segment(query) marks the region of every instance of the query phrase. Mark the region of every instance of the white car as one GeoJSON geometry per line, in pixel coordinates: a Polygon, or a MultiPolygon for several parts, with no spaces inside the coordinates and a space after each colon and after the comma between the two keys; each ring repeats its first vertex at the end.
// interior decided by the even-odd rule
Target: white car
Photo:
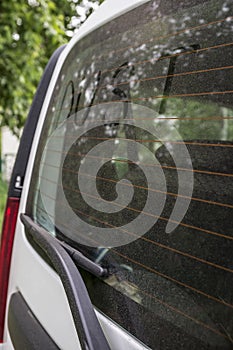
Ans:
{"type": "Polygon", "coordinates": [[[135,350],[154,349],[227,350],[233,347],[233,115],[233,0],[117,0],[107,0],[88,19],[67,45],[58,49],[49,61],[34,99],[23,134],[10,185],[2,234],[0,256],[0,350],[78,349],[93,350],[135,350]]]}

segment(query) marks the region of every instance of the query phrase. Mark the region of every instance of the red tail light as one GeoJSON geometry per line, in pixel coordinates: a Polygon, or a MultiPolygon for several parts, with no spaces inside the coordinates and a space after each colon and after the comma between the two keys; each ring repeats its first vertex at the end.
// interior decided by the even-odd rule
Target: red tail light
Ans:
{"type": "Polygon", "coordinates": [[[16,223],[18,212],[20,198],[14,198],[10,197],[7,202],[3,224],[1,241],[0,256],[0,343],[4,342],[3,341],[3,336],[5,316],[6,305],[8,285],[9,276],[11,259],[14,238],[16,223]]]}

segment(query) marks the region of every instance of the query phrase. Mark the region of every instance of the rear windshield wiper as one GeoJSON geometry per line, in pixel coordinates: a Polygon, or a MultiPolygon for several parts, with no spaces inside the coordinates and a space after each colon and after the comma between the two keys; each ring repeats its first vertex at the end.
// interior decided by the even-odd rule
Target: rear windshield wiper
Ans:
{"type": "MultiPolygon", "coordinates": [[[[108,269],[103,267],[97,263],[94,262],[79,251],[71,246],[65,242],[53,237],[66,251],[74,262],[76,266],[77,266],[83,269],[97,277],[108,277],[109,273],[108,269]]],[[[22,216],[21,214],[21,219],[25,226],[29,228],[28,220],[24,218],[27,216],[23,214],[22,216]]],[[[32,225],[30,225],[30,229],[32,229],[32,225]]],[[[38,226],[39,230],[40,226],[38,226]]],[[[44,230],[42,227],[40,228],[44,230]]]]}
{"type": "Polygon", "coordinates": [[[105,269],[102,270],[101,266],[91,262],[83,255],[67,245],[62,243],[42,227],[37,224],[28,216],[22,213],[20,217],[26,232],[30,237],[34,243],[43,253],[48,259],[60,278],[64,288],[69,304],[82,350],[110,350],[110,348],[96,315],[85,285],[76,264],[84,268],[89,271],[101,275],[105,273],[105,269]],[[77,260],[77,264],[73,263],[77,260]]]}
{"type": "Polygon", "coordinates": [[[109,276],[109,272],[107,268],[105,268],[89,259],[80,252],[69,245],[63,241],[58,241],[63,248],[64,248],[76,265],[89,272],[97,277],[107,277],[109,276]]]}

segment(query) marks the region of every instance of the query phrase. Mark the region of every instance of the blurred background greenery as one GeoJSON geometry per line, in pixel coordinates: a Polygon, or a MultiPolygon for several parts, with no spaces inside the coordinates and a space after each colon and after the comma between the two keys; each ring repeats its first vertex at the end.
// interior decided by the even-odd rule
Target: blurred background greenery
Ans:
{"type": "Polygon", "coordinates": [[[104,0],[1,0],[0,3],[0,106],[0,228],[2,225],[2,220],[7,193],[7,182],[3,180],[1,171],[3,163],[1,148],[1,127],[8,127],[15,136],[20,137],[33,97],[45,67],[53,52],[60,46],[68,42],[81,25],[86,19],[104,0]]]}
{"type": "Polygon", "coordinates": [[[0,233],[1,231],[3,217],[5,206],[6,199],[7,193],[7,183],[0,179],[0,233]]]}
{"type": "Polygon", "coordinates": [[[67,43],[80,26],[86,19],[104,0],[6,0],[0,0],[0,92],[0,126],[8,126],[15,135],[20,135],[20,131],[23,126],[34,94],[46,64],[54,51],[60,46],[67,43]]]}

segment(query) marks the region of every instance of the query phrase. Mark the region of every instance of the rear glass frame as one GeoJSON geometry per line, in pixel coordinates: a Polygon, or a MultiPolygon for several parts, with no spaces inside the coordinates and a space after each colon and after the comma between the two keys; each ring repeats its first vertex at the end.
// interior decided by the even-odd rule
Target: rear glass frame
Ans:
{"type": "MultiPolygon", "coordinates": [[[[187,113],[188,108],[192,108],[195,115],[198,108],[203,116],[192,118],[187,129],[185,116],[179,115],[181,131],[181,135],[189,151],[193,154],[194,186],[204,181],[203,176],[213,175],[214,179],[207,191],[211,198],[206,198],[205,186],[197,191],[187,213],[192,219],[182,221],[175,232],[183,238],[172,243],[171,238],[164,237],[166,223],[163,219],[156,228],[156,235],[161,237],[153,244],[149,231],[143,241],[139,239],[130,245],[112,249],[110,253],[102,248],[95,249],[81,245],[63,232],[56,229],[48,218],[43,221],[36,218],[32,203],[35,203],[35,190],[39,172],[40,163],[49,131],[59,126],[62,121],[83,108],[94,104],[100,97],[96,95],[91,99],[82,102],[82,84],[77,94],[74,81],[66,76],[67,82],[63,87],[63,98],[58,99],[59,111],[63,110],[64,103],[68,103],[66,115],[58,115],[54,118],[55,124],[51,126],[51,116],[56,96],[52,98],[43,129],[39,148],[37,153],[28,200],[27,211],[37,222],[59,238],[66,241],[83,252],[92,259],[99,259],[99,262],[113,270],[113,278],[107,281],[98,279],[84,272],[83,276],[94,305],[150,347],[155,348],[182,348],[183,344],[202,349],[210,348],[225,349],[230,348],[229,330],[232,329],[232,311],[224,311],[225,322],[217,318],[215,309],[231,305],[232,296],[227,291],[231,279],[228,279],[232,264],[232,243],[230,215],[231,211],[232,169],[223,170],[225,160],[229,163],[232,158],[230,151],[232,144],[232,131],[227,124],[228,135],[224,134],[224,121],[231,123],[233,102],[231,97],[232,83],[226,80],[231,68],[218,76],[221,66],[209,66],[211,58],[205,67],[204,59],[198,70],[200,75],[194,85],[191,72],[195,70],[195,63],[190,64],[189,59],[178,66],[176,58],[196,55],[201,63],[201,55],[212,50],[222,50],[222,66],[226,68],[229,57],[224,58],[224,48],[230,53],[230,43],[224,45],[216,36],[208,49],[191,39],[184,46],[184,41],[179,45],[173,40],[171,49],[163,52],[164,61],[170,56],[170,62],[160,68],[165,68],[164,76],[168,79],[157,87],[159,96],[163,93],[162,103],[156,107],[161,117],[166,117],[166,110],[183,109],[187,113]],[[180,302],[175,300],[175,306],[168,303],[170,297],[164,291],[172,288],[172,282],[179,282],[174,289],[185,288],[185,293],[180,295],[184,300],[183,310],[175,307],[180,302]],[[195,300],[192,309],[199,304],[213,320],[206,325],[202,318],[194,317],[198,310],[190,311],[185,304],[186,291],[195,300]],[[218,206],[222,209],[215,213],[210,214],[206,201],[217,203],[221,193],[230,207],[225,209],[223,200],[218,206]],[[206,222],[199,233],[199,243],[188,236],[197,234],[197,225],[193,225],[206,215],[206,222]],[[198,331],[180,330],[183,326],[191,329],[192,321],[204,329],[203,334],[198,331]],[[155,256],[153,263],[149,261],[144,252],[150,250],[152,242],[155,256]],[[219,190],[214,188],[218,174],[225,174],[228,178],[218,184],[219,190]],[[218,104],[221,115],[211,115],[212,107],[218,104]],[[219,96],[216,92],[217,82],[226,87],[219,96]],[[181,318],[185,315],[186,324],[172,316],[172,312],[177,312],[181,318]],[[208,288],[204,285],[207,274],[213,279],[208,288]],[[176,107],[166,96],[177,95],[176,107]],[[65,98],[68,86],[73,92],[67,102],[65,98]],[[225,297],[218,298],[219,290],[225,287],[225,297]],[[209,338],[214,328],[216,337],[210,345],[209,338]],[[226,221],[226,225],[221,228],[218,224],[219,217],[226,221]],[[203,86],[205,95],[201,96],[202,91],[196,89],[198,82],[203,86]],[[150,280],[156,270],[156,281],[144,281],[146,275],[150,280]],[[186,110],[184,100],[193,98],[194,104],[189,103],[186,110]],[[210,152],[212,161],[216,157],[216,163],[206,164],[210,152]],[[199,281],[195,286],[191,284],[194,274],[199,281]],[[157,285],[163,290],[164,295],[154,291],[157,285]],[[208,290],[213,290],[218,283],[217,292],[213,296],[208,290]],[[209,72],[208,81],[203,81],[204,72],[209,72]],[[216,138],[222,125],[223,133],[220,138],[216,138]],[[166,261],[170,261],[169,267],[159,266],[166,261]],[[182,269],[190,274],[190,278],[182,275],[182,269]],[[211,239],[206,247],[206,235],[210,235],[211,239]],[[214,270],[220,266],[224,268],[217,274],[214,270]],[[222,343],[218,339],[219,335],[225,339],[222,343]],[[188,138],[190,128],[192,131],[192,138],[188,138]],[[225,254],[219,255],[219,246],[225,254]],[[204,263],[208,262],[204,269],[199,266],[204,263]],[[198,124],[202,120],[203,132],[198,124]],[[142,294],[146,300],[141,304],[142,294]],[[195,266],[190,258],[194,256],[195,266]],[[200,108],[200,98],[204,107],[200,108]],[[73,101],[71,109],[68,104],[73,101]],[[195,293],[200,288],[201,293],[195,293]],[[166,250],[168,240],[170,244],[166,250]],[[205,118],[208,109],[209,115],[205,118]]],[[[115,33],[123,37],[128,30],[132,33],[147,27],[147,21],[155,21],[164,16],[171,19],[175,8],[184,12],[203,3],[199,1],[183,1],[178,4],[165,0],[156,8],[157,2],[152,1],[101,27],[77,43],[66,62],[67,67],[78,57],[78,52],[83,52],[94,45],[101,45],[110,53],[115,33]]],[[[175,193],[169,199],[162,216],[168,218],[174,205],[178,186],[173,182],[170,169],[175,166],[165,149],[161,148],[157,155],[163,163],[165,176],[168,183],[168,193],[175,193]]],[[[125,63],[120,56],[123,52],[119,51],[118,63],[114,66],[113,83],[124,87],[124,77],[119,78],[125,63]]],[[[202,22],[190,25],[195,30],[205,29],[212,37],[213,26],[221,28],[221,19],[215,18],[209,26],[202,22]]],[[[94,72],[94,89],[99,87],[99,69],[94,72]]],[[[141,104],[151,107],[151,102],[147,95],[142,95],[141,104]]],[[[218,1],[204,1],[208,12],[208,4],[220,4],[218,1]]],[[[118,94],[117,97],[127,102],[129,98],[118,94]]],[[[62,72],[56,84],[62,86],[62,72]]],[[[177,120],[169,111],[170,120],[177,120]]],[[[95,49],[92,58],[98,60],[95,49]]],[[[132,58],[131,67],[138,62],[132,58]]],[[[180,32],[188,32],[185,26],[180,32]]],[[[226,1],[225,8],[232,5],[226,1]]],[[[171,20],[171,27],[176,25],[171,20]]],[[[116,60],[113,54],[112,61],[116,60]]]]}

